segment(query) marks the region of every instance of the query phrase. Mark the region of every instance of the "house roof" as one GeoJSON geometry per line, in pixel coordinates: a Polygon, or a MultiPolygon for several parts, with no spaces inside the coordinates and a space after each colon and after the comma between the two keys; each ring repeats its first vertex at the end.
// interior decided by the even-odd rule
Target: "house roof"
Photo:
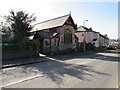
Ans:
{"type": "Polygon", "coordinates": [[[78,29],[77,33],[78,32],[91,32],[98,33],[100,32],[93,31],[92,28],[88,28],[83,26],[79,26],[78,29]]]}
{"type": "Polygon", "coordinates": [[[99,33],[100,36],[106,39],[109,39],[107,36],[100,34],[99,33]]]}
{"type": "Polygon", "coordinates": [[[93,30],[84,26],[79,26],[78,29],[78,31],[91,31],[93,30]]]}
{"type": "MultiPolygon", "coordinates": [[[[37,34],[35,35],[40,36],[38,37],[42,39],[43,38],[51,39],[54,38],[59,38],[59,33],[51,32],[46,32],[40,31],[42,32],[37,32],[37,34]]],[[[28,40],[33,40],[36,36],[33,35],[28,37],[30,39],[28,40]]]]}
{"type": "Polygon", "coordinates": [[[49,20],[35,24],[33,28],[30,32],[32,32],[42,30],[51,28],[55,27],[62,26],[65,22],[71,15],[69,14],[67,15],[66,15],[59,17],[49,20]]]}

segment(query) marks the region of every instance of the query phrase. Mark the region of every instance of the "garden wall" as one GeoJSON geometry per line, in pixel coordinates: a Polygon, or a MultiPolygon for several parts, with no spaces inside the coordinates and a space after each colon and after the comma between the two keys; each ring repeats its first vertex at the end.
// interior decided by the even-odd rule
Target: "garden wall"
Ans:
{"type": "Polygon", "coordinates": [[[22,45],[14,45],[10,44],[12,45],[8,44],[10,45],[4,45],[3,43],[2,50],[2,60],[13,59],[18,59],[29,58],[36,57],[37,56],[35,52],[35,50],[34,52],[31,48],[33,47],[22,45]]]}

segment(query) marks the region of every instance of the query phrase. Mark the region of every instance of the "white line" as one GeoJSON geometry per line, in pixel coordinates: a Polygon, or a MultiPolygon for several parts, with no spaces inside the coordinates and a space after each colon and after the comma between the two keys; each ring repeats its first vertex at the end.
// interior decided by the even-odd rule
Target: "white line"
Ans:
{"type": "Polygon", "coordinates": [[[15,84],[19,83],[30,80],[36,78],[44,76],[45,75],[39,75],[25,79],[15,82],[4,85],[0,86],[0,88],[1,88],[15,84]]]}

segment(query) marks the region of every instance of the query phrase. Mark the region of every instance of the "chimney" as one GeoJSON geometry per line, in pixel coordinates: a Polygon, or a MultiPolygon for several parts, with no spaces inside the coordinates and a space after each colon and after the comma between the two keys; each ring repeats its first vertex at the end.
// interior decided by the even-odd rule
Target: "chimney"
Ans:
{"type": "Polygon", "coordinates": [[[91,30],[92,32],[92,28],[88,28],[91,30]]]}
{"type": "Polygon", "coordinates": [[[107,34],[103,35],[107,37],[107,34]]]}

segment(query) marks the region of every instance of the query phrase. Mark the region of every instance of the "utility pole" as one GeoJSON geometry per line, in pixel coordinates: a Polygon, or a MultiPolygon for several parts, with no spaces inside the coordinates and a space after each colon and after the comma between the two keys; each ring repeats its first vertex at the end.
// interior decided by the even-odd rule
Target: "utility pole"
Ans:
{"type": "Polygon", "coordinates": [[[84,47],[83,45],[83,51],[86,51],[86,47],[85,38],[85,33],[84,31],[84,35],[83,38],[84,36],[83,42],[84,47]]]}
{"type": "Polygon", "coordinates": [[[88,20],[84,20],[83,22],[83,26],[85,26],[85,22],[89,21],[88,20]]]}
{"type": "MultiPolygon", "coordinates": [[[[84,35],[83,38],[84,36],[83,43],[83,51],[87,50],[86,49],[85,37],[85,33],[84,31],[84,35]]],[[[84,28],[85,26],[85,22],[89,21],[88,20],[84,20],[83,22],[84,28]]]]}
{"type": "Polygon", "coordinates": [[[71,11],[69,11],[70,16],[71,15],[71,11]]]}

